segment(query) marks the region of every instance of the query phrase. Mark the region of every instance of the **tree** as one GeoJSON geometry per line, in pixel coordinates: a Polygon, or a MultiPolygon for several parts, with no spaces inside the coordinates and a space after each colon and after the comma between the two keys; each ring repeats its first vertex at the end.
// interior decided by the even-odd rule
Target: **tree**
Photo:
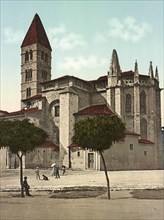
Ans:
{"type": "Polygon", "coordinates": [[[108,116],[104,115],[106,116],[98,116],[82,120],[76,123],[74,127],[74,135],[72,139],[73,143],[75,143],[79,145],[82,149],[91,149],[91,150],[99,152],[101,156],[104,167],[105,174],[107,183],[107,195],[109,200],[110,198],[110,187],[108,175],[105,161],[104,156],[103,154],[104,150],[109,149],[112,145],[113,143],[118,142],[125,136],[125,125],[117,115],[108,116]]]}
{"type": "Polygon", "coordinates": [[[16,120],[10,121],[12,120],[0,120],[0,148],[5,147],[7,147],[11,152],[12,153],[17,155],[19,159],[20,169],[20,176],[21,194],[22,198],[24,196],[23,189],[23,166],[22,159],[24,155],[28,152],[33,151],[35,147],[45,142],[45,141],[48,136],[46,132],[42,129],[36,126],[27,119],[25,119],[21,121],[20,120],[16,120]]]}

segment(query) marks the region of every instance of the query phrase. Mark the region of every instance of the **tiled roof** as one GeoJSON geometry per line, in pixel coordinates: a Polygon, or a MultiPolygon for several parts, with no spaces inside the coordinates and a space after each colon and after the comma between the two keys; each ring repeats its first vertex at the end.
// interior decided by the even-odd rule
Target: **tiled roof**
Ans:
{"type": "Polygon", "coordinates": [[[134,77],[134,73],[131,69],[130,71],[123,72],[121,73],[121,77],[124,77],[122,78],[127,77],[134,77]]]}
{"type": "Polygon", "coordinates": [[[42,97],[42,95],[36,95],[29,98],[21,100],[23,101],[27,101],[41,99],[42,97]]]}
{"type": "Polygon", "coordinates": [[[34,113],[39,111],[37,107],[35,108],[23,109],[19,111],[11,112],[6,115],[4,115],[0,116],[1,117],[8,117],[12,116],[21,115],[27,114],[34,113]]]}
{"type": "Polygon", "coordinates": [[[81,147],[77,144],[73,143],[72,144],[67,147],[69,148],[74,148],[81,147]]]}
{"type": "Polygon", "coordinates": [[[139,139],[139,143],[148,144],[154,144],[154,142],[144,139],[139,139]]]}
{"type": "Polygon", "coordinates": [[[51,141],[50,140],[46,140],[43,144],[39,145],[38,148],[56,148],[54,149],[59,150],[59,146],[55,144],[51,141]]]}
{"type": "Polygon", "coordinates": [[[25,37],[21,46],[21,48],[26,46],[31,45],[35,43],[38,43],[42,45],[50,50],[52,50],[47,36],[45,30],[41,21],[37,13],[34,17],[32,22],[29,28],[25,37]]]}
{"type": "Polygon", "coordinates": [[[84,109],[74,114],[75,115],[110,115],[115,114],[106,106],[108,105],[97,105],[95,106],[91,106],[84,109]]]}

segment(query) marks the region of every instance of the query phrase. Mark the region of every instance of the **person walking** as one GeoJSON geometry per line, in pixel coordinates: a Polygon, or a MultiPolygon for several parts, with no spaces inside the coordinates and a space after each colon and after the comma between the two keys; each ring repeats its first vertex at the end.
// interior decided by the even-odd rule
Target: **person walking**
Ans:
{"type": "Polygon", "coordinates": [[[56,171],[55,175],[56,173],[55,178],[60,178],[59,170],[59,166],[56,166],[56,171]]]}
{"type": "Polygon", "coordinates": [[[32,196],[29,192],[30,187],[27,181],[27,177],[25,175],[23,183],[23,189],[25,190],[26,196],[32,196]]]}
{"type": "Polygon", "coordinates": [[[40,172],[39,167],[36,167],[35,174],[36,172],[36,179],[39,180],[40,180],[40,172]]]}

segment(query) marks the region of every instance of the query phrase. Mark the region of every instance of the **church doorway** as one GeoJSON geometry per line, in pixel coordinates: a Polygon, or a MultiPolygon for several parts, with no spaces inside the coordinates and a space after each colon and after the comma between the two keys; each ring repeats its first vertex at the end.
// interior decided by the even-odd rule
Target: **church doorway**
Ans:
{"type": "Polygon", "coordinates": [[[94,153],[88,153],[88,169],[94,169],[94,153]]]}

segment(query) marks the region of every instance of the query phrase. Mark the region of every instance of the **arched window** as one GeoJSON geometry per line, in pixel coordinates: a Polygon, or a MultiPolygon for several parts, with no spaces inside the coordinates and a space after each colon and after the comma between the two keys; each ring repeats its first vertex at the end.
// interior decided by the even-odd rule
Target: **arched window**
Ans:
{"type": "Polygon", "coordinates": [[[30,60],[34,59],[33,58],[33,53],[31,49],[30,51],[30,60]]]}
{"type": "Polygon", "coordinates": [[[41,59],[44,60],[44,51],[42,51],[41,55],[41,59]]]}
{"type": "Polygon", "coordinates": [[[29,59],[29,55],[28,51],[26,51],[25,56],[25,61],[26,63],[29,59]]]}
{"type": "Polygon", "coordinates": [[[140,94],[140,109],[141,113],[146,114],[146,95],[145,91],[142,91],[140,94]]]}
{"type": "Polygon", "coordinates": [[[53,101],[50,106],[52,116],[55,117],[59,117],[60,115],[60,106],[58,98],[57,100],[53,101]]]}
{"type": "Polygon", "coordinates": [[[26,74],[25,79],[26,77],[26,82],[33,80],[32,79],[32,69],[29,69],[25,71],[26,74]]]}
{"type": "Polygon", "coordinates": [[[45,62],[48,62],[48,56],[46,52],[45,57],[45,62]]]}
{"type": "Polygon", "coordinates": [[[140,130],[140,135],[142,139],[147,139],[147,123],[146,119],[142,119],[141,121],[140,130]]]}
{"type": "Polygon", "coordinates": [[[132,95],[128,94],[126,96],[125,111],[127,112],[131,112],[131,96],[132,95]]]}
{"type": "Polygon", "coordinates": [[[31,95],[31,88],[27,88],[26,91],[26,96],[28,99],[31,95]]]}

